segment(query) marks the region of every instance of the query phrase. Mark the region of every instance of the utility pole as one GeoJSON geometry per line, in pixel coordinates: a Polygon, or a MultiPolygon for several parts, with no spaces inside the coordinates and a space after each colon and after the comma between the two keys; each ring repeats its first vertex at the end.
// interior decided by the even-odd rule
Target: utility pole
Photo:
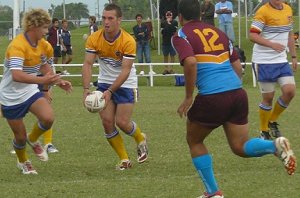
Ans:
{"type": "Polygon", "coordinates": [[[63,0],[63,18],[66,19],[66,15],[65,4],[65,0],[63,0]]]}

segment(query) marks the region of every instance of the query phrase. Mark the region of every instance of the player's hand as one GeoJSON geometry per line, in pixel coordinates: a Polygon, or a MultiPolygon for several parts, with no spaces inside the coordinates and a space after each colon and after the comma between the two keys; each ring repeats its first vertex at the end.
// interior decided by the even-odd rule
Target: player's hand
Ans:
{"type": "Polygon", "coordinates": [[[280,53],[280,52],[284,52],[282,51],[286,50],[286,47],[283,45],[279,43],[272,43],[271,48],[276,51],[280,53]]]}
{"type": "Polygon", "coordinates": [[[92,92],[88,89],[84,89],[83,92],[83,105],[85,108],[85,100],[87,96],[88,95],[92,92]]]}
{"type": "Polygon", "coordinates": [[[65,80],[61,80],[55,85],[57,85],[68,93],[71,93],[73,88],[72,89],[72,85],[71,82],[65,80]]]}
{"type": "Polygon", "coordinates": [[[103,96],[102,97],[105,101],[105,105],[104,110],[105,108],[110,100],[111,100],[112,94],[109,90],[107,90],[103,92],[103,96]]]}
{"type": "Polygon", "coordinates": [[[191,97],[189,98],[185,98],[185,99],[178,108],[177,112],[181,118],[184,116],[186,117],[187,115],[187,113],[191,106],[193,102],[193,98],[191,97]]]}
{"type": "Polygon", "coordinates": [[[52,74],[52,72],[50,72],[46,73],[43,77],[39,77],[43,80],[42,81],[40,84],[45,84],[52,85],[56,84],[60,81],[61,77],[59,74],[52,74]]]}

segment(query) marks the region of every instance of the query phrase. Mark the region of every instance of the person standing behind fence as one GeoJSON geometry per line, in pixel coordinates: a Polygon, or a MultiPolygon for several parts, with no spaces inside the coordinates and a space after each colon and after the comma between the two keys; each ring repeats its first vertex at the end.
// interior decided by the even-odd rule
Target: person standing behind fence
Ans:
{"type": "Polygon", "coordinates": [[[148,158],[148,149],[145,135],[137,124],[131,120],[135,101],[136,103],[138,92],[137,88],[138,86],[136,72],[134,65],[134,61],[136,52],[136,43],[133,37],[121,28],[122,14],[121,8],[115,4],[107,4],[104,9],[102,16],[103,28],[89,36],[86,43],[86,52],[82,70],[83,98],[83,102],[90,92],[90,84],[92,73],[92,66],[96,57],[99,57],[99,70],[97,90],[102,91],[106,104],[105,108],[99,113],[107,140],[119,157],[120,163],[115,167],[119,170],[123,170],[131,168],[132,164],[127,152],[121,135],[119,129],[134,139],[137,145],[137,159],[138,163],[144,163],[148,158]]]}
{"type": "Polygon", "coordinates": [[[160,0],[159,5],[159,13],[161,21],[162,22],[167,19],[166,14],[169,10],[172,14],[173,12],[173,19],[175,19],[176,18],[178,14],[177,13],[178,0],[160,0]]]}
{"type": "Polygon", "coordinates": [[[61,43],[59,31],[59,20],[57,18],[53,18],[52,21],[52,25],[49,29],[47,36],[47,40],[51,45],[54,51],[54,57],[53,61],[55,65],[56,64],[58,63],[58,58],[61,57],[61,43]]]}
{"type": "Polygon", "coordinates": [[[31,9],[25,13],[22,22],[22,26],[24,33],[17,36],[13,39],[7,48],[5,57],[3,77],[0,84],[0,99],[2,115],[7,121],[14,135],[12,143],[17,156],[17,167],[21,170],[23,174],[37,174],[30,161],[26,151],[26,142],[31,146],[36,156],[42,161],[48,161],[48,155],[41,145],[38,140],[41,135],[51,128],[54,121],[54,115],[52,107],[43,94],[38,88],[38,84],[43,84],[43,92],[47,92],[50,85],[56,85],[68,92],[72,89],[71,83],[61,79],[60,75],[54,73],[51,67],[53,60],[53,50],[51,45],[44,39],[51,21],[49,14],[45,10],[39,9],[31,9]],[[24,118],[29,111],[38,119],[34,125],[31,133],[27,134],[24,122],[24,118]],[[37,76],[40,71],[43,76],[37,76]]]}
{"type": "Polygon", "coordinates": [[[219,29],[226,33],[226,34],[232,42],[235,42],[235,36],[233,26],[233,17],[232,19],[233,6],[231,2],[226,0],[218,0],[221,2],[218,2],[215,6],[215,11],[218,16],[219,22],[219,29]]]}
{"type": "Polygon", "coordinates": [[[96,23],[96,17],[94,16],[90,16],[89,19],[89,35],[93,34],[94,32],[98,31],[98,27],[96,23]]]}
{"type": "Polygon", "coordinates": [[[215,6],[211,3],[211,0],[206,0],[202,3],[201,8],[201,21],[208,24],[215,26],[214,19],[215,10],[215,6]]]}
{"type": "Polygon", "coordinates": [[[252,60],[252,65],[256,75],[262,96],[262,100],[259,106],[260,128],[261,137],[265,139],[270,139],[279,137],[282,135],[278,127],[277,121],[282,112],[285,111],[288,106],[295,95],[296,87],[294,76],[292,69],[296,71],[297,67],[297,60],[295,46],[294,47],[292,11],[291,7],[283,2],[283,0],[270,0],[269,3],[264,4],[255,14],[250,30],[250,40],[254,42],[252,60]],[[280,85],[282,95],[278,97],[274,107],[272,103],[275,95],[275,87],[277,83],[280,85]],[[290,66],[287,59],[287,52],[288,50],[292,61],[292,68],[290,66]]]}
{"type": "Polygon", "coordinates": [[[199,21],[200,15],[200,5],[198,0],[181,0],[178,7],[179,19],[180,24],[183,26],[171,40],[179,55],[179,60],[183,67],[185,79],[185,96],[177,111],[180,117],[187,117],[186,122],[186,137],[192,159],[193,164],[203,183],[206,191],[200,198],[222,198],[224,197],[217,184],[213,169],[213,157],[209,152],[205,141],[212,132],[217,128],[222,126],[226,135],[227,140],[233,153],[239,156],[247,159],[251,157],[259,157],[270,154],[274,155],[282,161],[286,170],[289,175],[293,175],[296,169],[296,158],[292,151],[288,140],[282,136],[273,141],[257,138],[249,138],[248,110],[249,112],[247,92],[242,88],[241,75],[242,77],[242,69],[237,52],[234,49],[232,43],[225,34],[217,28],[199,21]],[[193,95],[196,86],[199,91],[194,99],[193,95]]]}
{"type": "MultiPolygon", "coordinates": [[[[162,50],[164,58],[164,63],[173,63],[175,62],[175,58],[176,52],[171,43],[171,38],[175,33],[176,32],[178,27],[178,23],[177,21],[173,19],[173,15],[171,11],[167,11],[165,15],[166,16],[166,20],[161,23],[162,43],[162,50]],[[169,59],[169,55],[170,57],[170,62],[169,59]]],[[[166,67],[165,65],[165,69],[163,72],[164,75],[169,74],[174,74],[173,67],[169,65],[167,65],[166,67]]]]}
{"type": "MultiPolygon", "coordinates": [[[[71,37],[71,33],[69,29],[68,31],[68,21],[65,19],[63,19],[62,22],[62,26],[60,30],[61,39],[62,53],[62,64],[69,64],[72,60],[72,52],[71,37]]],[[[63,66],[63,69],[62,74],[65,75],[70,75],[70,74],[67,70],[65,66],[63,66]]]]}
{"type": "MultiPolygon", "coordinates": [[[[136,16],[137,26],[136,24],[133,28],[133,30],[137,45],[137,52],[138,62],[143,64],[145,56],[145,59],[146,63],[151,63],[149,39],[149,31],[147,27],[144,23],[142,23],[143,18],[141,14],[137,14],[136,16]]],[[[140,75],[144,75],[145,74],[144,70],[144,66],[140,66],[141,68],[140,75]]]]}

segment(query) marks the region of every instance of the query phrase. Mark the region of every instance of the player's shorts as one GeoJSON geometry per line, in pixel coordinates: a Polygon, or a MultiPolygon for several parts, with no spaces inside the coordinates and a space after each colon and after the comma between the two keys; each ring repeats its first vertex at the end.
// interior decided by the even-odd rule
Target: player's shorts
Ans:
{"type": "Polygon", "coordinates": [[[33,103],[37,100],[42,97],[44,97],[44,95],[42,92],[38,92],[32,96],[26,101],[20,104],[9,106],[1,105],[2,116],[9,120],[20,119],[24,117],[29,111],[29,109],[33,103]]]}
{"type": "Polygon", "coordinates": [[[61,50],[62,56],[66,56],[66,54],[71,55],[72,55],[72,46],[66,46],[66,51],[62,51],[61,50]]]}
{"type": "MultiPolygon", "coordinates": [[[[116,104],[120,104],[133,103],[137,102],[138,98],[138,91],[137,89],[129,88],[123,88],[121,87],[112,94],[112,96],[111,100],[116,104]]],[[[106,91],[111,85],[110,84],[102,83],[98,83],[97,91],[98,90],[102,92],[106,91]]]]}
{"type": "Polygon", "coordinates": [[[176,54],[176,52],[172,45],[162,45],[162,51],[164,56],[168,56],[170,53],[170,56],[175,56],[176,54]]]}
{"type": "Polygon", "coordinates": [[[243,125],[248,123],[248,98],[245,90],[241,89],[233,90],[216,94],[206,95],[197,95],[192,106],[188,112],[188,119],[192,122],[196,122],[202,125],[213,129],[218,127],[228,122],[238,125],[243,125]]]}
{"type": "Polygon", "coordinates": [[[261,93],[268,93],[273,92],[275,91],[275,87],[277,83],[282,87],[283,85],[290,84],[295,84],[295,82],[292,70],[288,62],[284,63],[268,64],[257,64],[253,63],[252,66],[255,72],[256,78],[258,81],[261,93]]]}
{"type": "Polygon", "coordinates": [[[55,46],[53,47],[54,53],[54,57],[61,57],[61,47],[59,46],[55,46]]]}

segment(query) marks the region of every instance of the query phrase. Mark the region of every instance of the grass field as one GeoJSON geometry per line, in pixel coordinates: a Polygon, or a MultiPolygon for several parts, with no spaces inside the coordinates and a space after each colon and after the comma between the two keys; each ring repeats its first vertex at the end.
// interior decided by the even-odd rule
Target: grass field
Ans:
{"type": "MultiPolygon", "coordinates": [[[[168,86],[147,87],[143,85],[140,89],[141,100],[137,104],[133,118],[149,137],[150,158],[147,163],[140,165],[136,162],[135,144],[133,140],[123,134],[129,154],[135,165],[131,170],[121,172],[114,169],[114,165],[118,162],[118,158],[106,141],[97,115],[87,112],[81,105],[82,88],[76,87],[71,95],[67,95],[56,87],[53,104],[56,114],[56,121],[54,127],[54,143],[60,149],[59,153],[50,155],[50,161],[40,163],[29,148],[29,156],[40,175],[35,176],[23,176],[16,167],[16,157],[10,154],[12,134],[5,121],[1,118],[0,125],[1,164],[0,193],[1,197],[101,197],[109,198],[122,197],[135,197],[195,197],[202,192],[203,188],[192,165],[185,139],[185,121],[176,114],[177,107],[182,100],[184,91],[183,87],[168,86]]],[[[222,130],[218,129],[208,138],[206,143],[214,157],[214,166],[219,185],[227,198],[245,198],[258,197],[262,198],[277,197],[284,197],[295,198],[299,197],[300,183],[300,176],[299,171],[293,176],[288,176],[279,160],[270,155],[259,159],[244,159],[234,156],[229,149],[222,130]]],[[[299,108],[299,93],[289,108],[280,119],[281,128],[290,140],[296,153],[300,153],[299,141],[300,137],[299,108]]],[[[257,88],[246,87],[249,95],[250,110],[251,136],[257,136],[258,121],[257,108],[259,95],[257,88]]],[[[25,120],[30,131],[34,118],[29,114],[25,120]]]]}
{"type": "MultiPolygon", "coordinates": [[[[50,155],[50,159],[47,163],[38,161],[29,148],[28,152],[33,163],[40,175],[23,176],[16,167],[16,157],[9,153],[11,147],[12,133],[4,119],[0,119],[1,144],[0,165],[1,174],[0,181],[0,197],[92,197],[115,198],[119,197],[130,198],[142,197],[169,198],[186,198],[199,196],[204,190],[201,182],[192,165],[185,139],[185,120],[180,118],[175,112],[184,95],[184,87],[174,87],[174,77],[156,77],[155,82],[155,87],[148,87],[145,78],[139,78],[140,100],[137,104],[133,118],[147,135],[149,139],[150,159],[145,164],[139,165],[136,161],[135,142],[131,139],[123,135],[129,155],[135,164],[131,170],[121,172],[114,169],[118,159],[104,137],[104,133],[97,115],[87,112],[82,106],[82,91],[80,78],[69,78],[75,86],[72,94],[67,95],[58,88],[54,87],[54,100],[53,105],[56,115],[56,121],[54,125],[54,142],[60,151],[59,153],[50,155]]],[[[283,197],[296,198],[300,197],[300,175],[298,170],[294,176],[288,176],[279,160],[272,155],[261,158],[242,159],[232,154],[224,136],[223,130],[219,128],[213,132],[206,142],[214,158],[214,167],[219,185],[227,198],[250,198],[254,197],[265,198],[279,198],[283,197]]],[[[291,141],[294,151],[299,159],[300,147],[299,119],[300,115],[300,95],[299,91],[290,106],[279,120],[280,126],[283,132],[291,141]]],[[[249,97],[250,113],[249,117],[251,136],[258,136],[258,105],[260,98],[258,89],[252,87],[250,68],[247,68],[243,81],[249,97]]],[[[82,34],[87,32],[87,28],[72,30],[74,51],[74,63],[82,63],[84,54],[82,34]]],[[[250,41],[243,37],[244,47],[249,62],[252,48],[250,41]]],[[[0,60],[2,60],[8,42],[3,36],[1,39],[0,60]]],[[[35,119],[29,113],[25,120],[29,132],[35,119]]],[[[162,62],[162,56],[156,55],[157,51],[152,50],[152,62],[162,62]]],[[[79,73],[81,68],[72,68],[70,73],[79,73]]],[[[296,73],[296,80],[299,85],[298,73],[296,73]]],[[[180,73],[180,67],[175,68],[180,73]]],[[[298,58],[300,54],[298,49],[298,58]]]]}

